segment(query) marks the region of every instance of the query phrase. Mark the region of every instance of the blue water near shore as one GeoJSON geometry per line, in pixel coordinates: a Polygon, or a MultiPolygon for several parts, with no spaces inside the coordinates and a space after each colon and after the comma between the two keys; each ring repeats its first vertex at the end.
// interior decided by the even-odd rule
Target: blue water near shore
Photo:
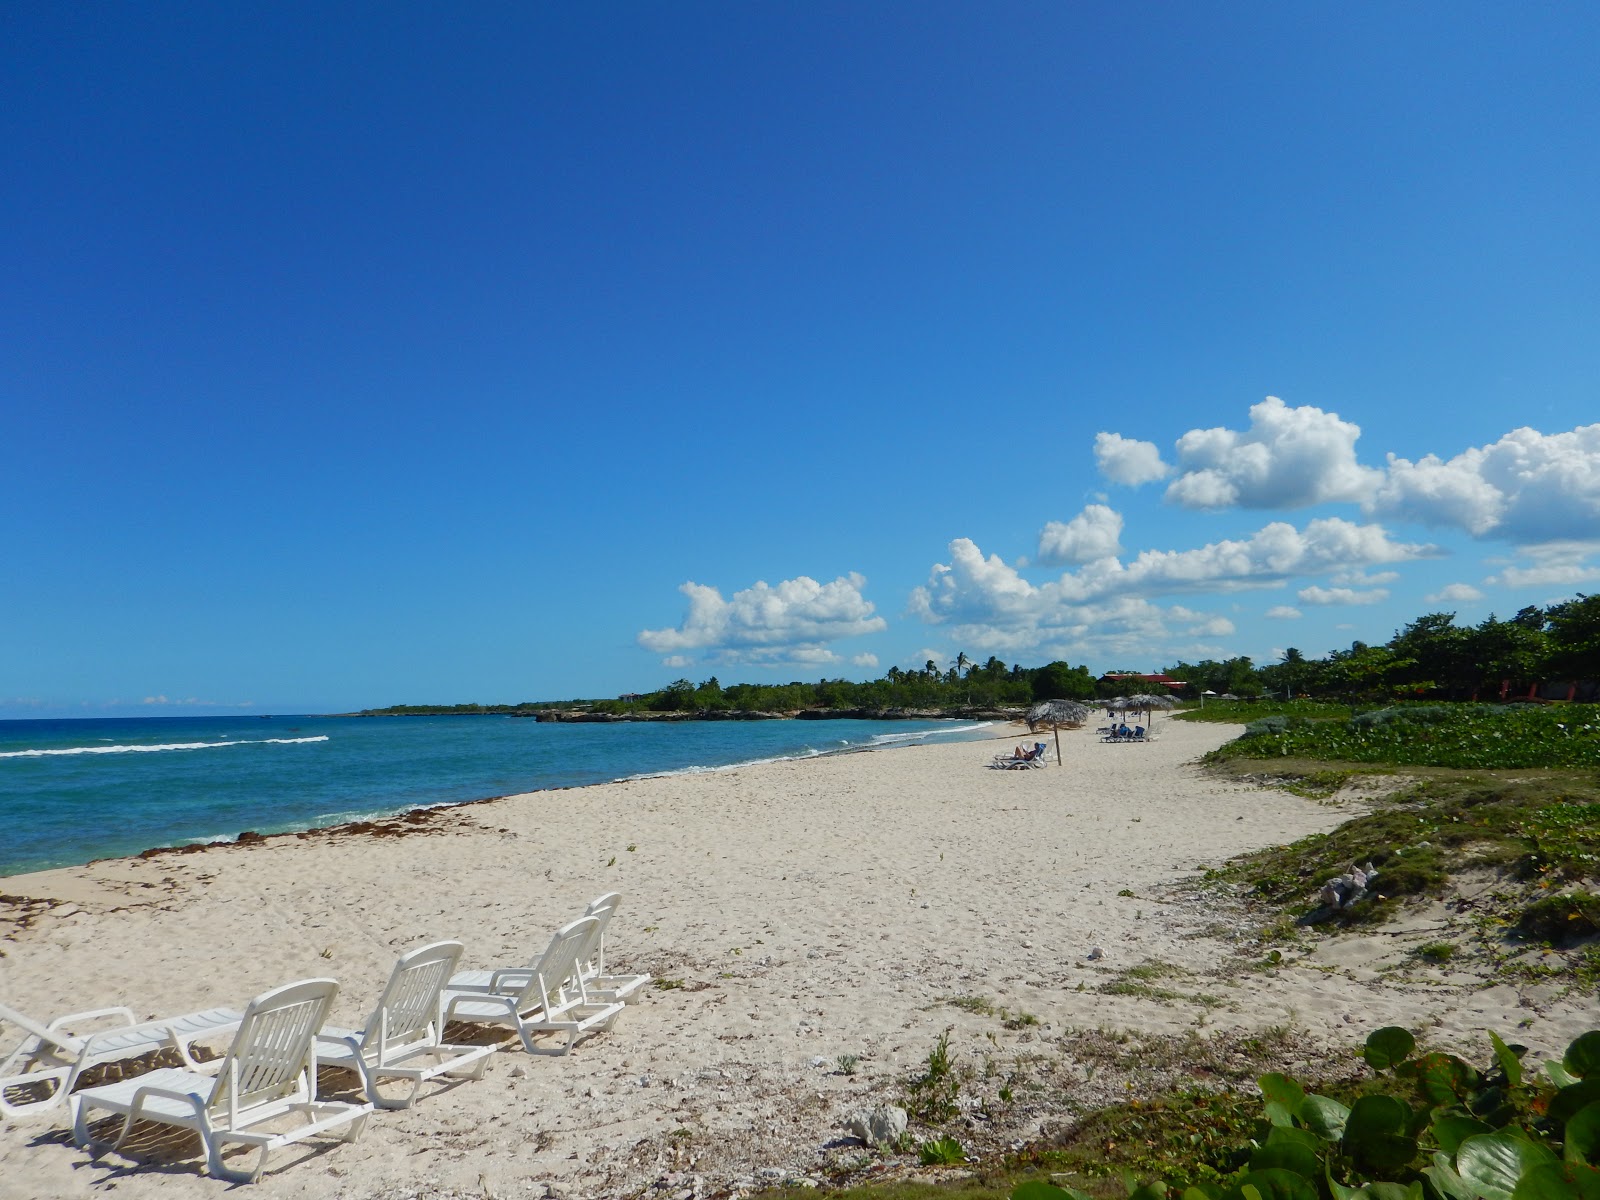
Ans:
{"type": "Polygon", "coordinates": [[[296,831],[498,795],[605,782],[642,775],[700,771],[780,759],[992,736],[991,728],[971,722],[801,721],[567,724],[488,716],[361,718],[283,716],[0,721],[0,876],[134,854],[151,847],[230,839],[247,830],[265,834],[296,831]]]}

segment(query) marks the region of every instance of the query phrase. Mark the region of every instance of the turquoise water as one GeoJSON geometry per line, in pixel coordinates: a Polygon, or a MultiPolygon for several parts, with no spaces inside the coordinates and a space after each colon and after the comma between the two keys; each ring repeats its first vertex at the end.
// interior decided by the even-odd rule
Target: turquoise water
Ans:
{"type": "Polygon", "coordinates": [[[569,724],[486,716],[355,718],[258,717],[0,721],[0,876],[134,854],[151,847],[230,839],[245,831],[276,834],[499,795],[612,781],[638,775],[694,771],[786,758],[988,736],[986,727],[954,722],[801,721],[569,724]]]}

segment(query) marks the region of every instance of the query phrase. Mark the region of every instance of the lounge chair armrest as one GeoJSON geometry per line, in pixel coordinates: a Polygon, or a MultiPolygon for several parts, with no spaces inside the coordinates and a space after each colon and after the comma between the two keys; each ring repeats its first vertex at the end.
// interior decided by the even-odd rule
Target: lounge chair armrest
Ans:
{"type": "Polygon", "coordinates": [[[360,1032],[340,1029],[325,1029],[315,1034],[315,1042],[320,1043],[329,1043],[349,1050],[353,1057],[360,1058],[361,1043],[364,1035],[360,1032]]]}
{"type": "Polygon", "coordinates": [[[498,969],[492,972],[487,991],[492,992],[512,991],[520,993],[528,984],[534,972],[530,967],[498,969]]]}
{"type": "Polygon", "coordinates": [[[518,997],[478,992],[445,993],[445,1002],[441,1016],[443,1025],[453,1019],[458,1003],[473,1003],[499,1005],[505,1008],[508,1016],[515,1020],[518,1016],[518,997]]]}
{"type": "Polygon", "coordinates": [[[71,1026],[82,1022],[103,1020],[114,1017],[120,1019],[125,1026],[132,1026],[138,1023],[132,1011],[126,1007],[118,1006],[63,1015],[49,1022],[46,1028],[53,1032],[71,1032],[71,1026]]]}

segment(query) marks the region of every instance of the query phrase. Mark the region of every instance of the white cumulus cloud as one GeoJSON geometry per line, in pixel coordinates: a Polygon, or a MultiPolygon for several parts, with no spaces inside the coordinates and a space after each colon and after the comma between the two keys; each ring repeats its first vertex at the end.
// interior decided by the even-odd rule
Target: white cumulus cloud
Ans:
{"type": "Polygon", "coordinates": [[[1362,591],[1346,587],[1326,588],[1314,585],[1299,590],[1296,597],[1304,604],[1323,606],[1340,605],[1367,605],[1379,603],[1388,598],[1390,592],[1381,588],[1362,591]]]}
{"type": "Polygon", "coordinates": [[[1574,587],[1600,581],[1600,564],[1591,561],[1600,551],[1600,543],[1588,540],[1565,540],[1521,547],[1524,563],[1508,565],[1487,580],[1488,584],[1505,587],[1574,587]]]}
{"type": "Polygon", "coordinates": [[[1358,465],[1353,447],[1361,432],[1358,426],[1313,406],[1290,408],[1281,399],[1270,396],[1250,409],[1251,427],[1243,432],[1220,428],[1190,430],[1177,441],[1178,476],[1165,491],[1167,500],[1191,508],[1295,508],[1333,501],[1359,501],[1381,480],[1380,472],[1358,465]]]}
{"type": "Polygon", "coordinates": [[[1159,449],[1153,443],[1127,438],[1113,432],[1100,432],[1095,437],[1094,452],[1101,474],[1112,481],[1130,486],[1137,486],[1166,477],[1172,468],[1162,460],[1159,449]]]}
{"type": "Polygon", "coordinates": [[[1050,521],[1040,533],[1037,562],[1044,565],[1056,565],[1085,562],[1116,555],[1121,552],[1120,538],[1124,521],[1120,514],[1104,504],[1090,504],[1067,523],[1050,521]]]}
{"type": "Polygon", "coordinates": [[[1516,429],[1488,446],[1471,448],[1447,460],[1429,454],[1415,462],[1390,454],[1384,481],[1366,503],[1367,512],[1437,526],[1461,527],[1475,536],[1501,538],[1521,543],[1540,543],[1592,536],[1600,524],[1600,423],[1549,436],[1527,427],[1516,429]]]}
{"type": "Polygon", "coordinates": [[[718,589],[689,581],[678,589],[688,598],[689,611],[677,628],[641,631],[636,640],[641,647],[682,660],[671,665],[689,665],[685,651],[698,652],[720,663],[827,665],[843,661],[826,645],[839,639],[883,631],[887,624],[861,592],[867,580],[855,572],[824,585],[804,575],[772,586],[761,581],[725,600],[718,589]]]}
{"type": "Polygon", "coordinates": [[[1450,583],[1438,591],[1423,597],[1428,604],[1477,601],[1483,598],[1483,593],[1471,585],[1464,583],[1450,583]]]}
{"type": "Polygon", "coordinates": [[[1359,525],[1335,517],[1310,521],[1302,531],[1284,522],[1272,522],[1246,539],[1218,541],[1189,551],[1143,551],[1126,564],[1113,557],[1094,561],[1036,587],[996,555],[985,556],[972,540],[960,537],[949,544],[951,563],[933,565],[928,582],[912,591],[910,610],[927,622],[1037,623],[1043,615],[1066,606],[1090,604],[1117,596],[1230,591],[1279,585],[1296,575],[1319,575],[1368,564],[1406,561],[1436,555],[1435,547],[1394,542],[1380,525],[1359,525]]]}
{"type": "Polygon", "coordinates": [[[1276,605],[1267,609],[1264,614],[1265,618],[1286,620],[1299,619],[1304,616],[1301,610],[1289,605],[1276,605]]]}
{"type": "Polygon", "coordinates": [[[878,667],[879,661],[877,655],[870,653],[863,653],[852,656],[851,661],[852,665],[863,668],[874,669],[878,667]]]}

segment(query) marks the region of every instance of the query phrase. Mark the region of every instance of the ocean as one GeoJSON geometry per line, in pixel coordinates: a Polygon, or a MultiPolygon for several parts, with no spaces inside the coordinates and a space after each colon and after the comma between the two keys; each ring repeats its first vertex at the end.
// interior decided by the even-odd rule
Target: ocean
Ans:
{"type": "Polygon", "coordinates": [[[989,725],[941,721],[796,721],[570,724],[494,716],[351,718],[305,716],[0,721],[0,877],[133,854],[152,847],[234,839],[245,830],[266,834],[304,830],[492,796],[607,782],[647,775],[714,770],[775,760],[993,736],[989,725]]]}

